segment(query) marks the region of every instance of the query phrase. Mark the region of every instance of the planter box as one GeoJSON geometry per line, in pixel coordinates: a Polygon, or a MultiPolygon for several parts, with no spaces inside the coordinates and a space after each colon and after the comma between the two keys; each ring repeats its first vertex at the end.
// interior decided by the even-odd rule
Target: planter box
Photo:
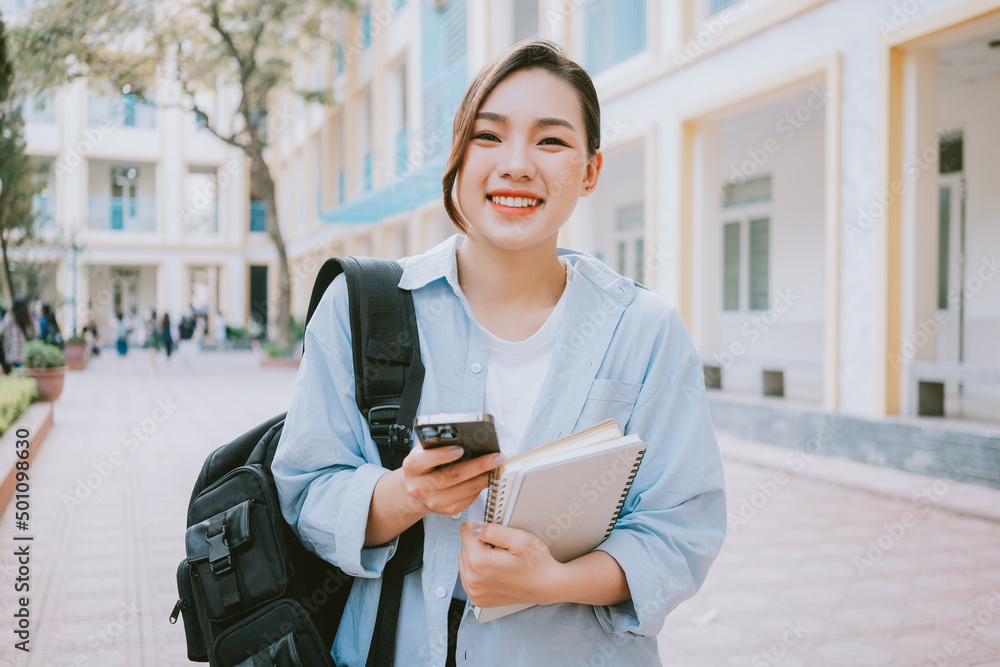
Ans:
{"type": "Polygon", "coordinates": [[[49,402],[36,402],[29,407],[7,430],[0,439],[0,515],[13,497],[16,486],[16,470],[15,465],[18,460],[15,444],[17,430],[23,428],[28,429],[30,443],[28,461],[33,459],[45,438],[53,422],[53,404],[49,402]]]}

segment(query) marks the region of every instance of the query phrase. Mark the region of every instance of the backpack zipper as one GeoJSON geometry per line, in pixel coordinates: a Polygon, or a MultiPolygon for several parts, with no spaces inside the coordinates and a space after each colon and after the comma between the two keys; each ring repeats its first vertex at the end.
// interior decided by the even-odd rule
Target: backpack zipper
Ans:
{"type": "Polygon", "coordinates": [[[177,603],[176,603],[170,616],[169,621],[172,624],[176,624],[179,615],[182,611],[186,612],[188,608],[187,603],[182,599],[178,599],[177,603]]]}

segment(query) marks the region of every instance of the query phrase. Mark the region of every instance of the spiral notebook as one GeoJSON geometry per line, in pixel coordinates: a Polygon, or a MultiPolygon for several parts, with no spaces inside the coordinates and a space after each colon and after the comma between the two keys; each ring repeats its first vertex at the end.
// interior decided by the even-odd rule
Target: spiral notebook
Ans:
{"type": "MultiPolygon", "coordinates": [[[[622,436],[617,421],[608,420],[594,426],[543,446],[510,458],[491,474],[485,521],[527,530],[543,539],[556,561],[566,562],[591,552],[605,540],[614,527],[647,447],[637,435],[622,436]]],[[[474,610],[477,620],[482,623],[528,608],[530,603],[474,610]]]]}

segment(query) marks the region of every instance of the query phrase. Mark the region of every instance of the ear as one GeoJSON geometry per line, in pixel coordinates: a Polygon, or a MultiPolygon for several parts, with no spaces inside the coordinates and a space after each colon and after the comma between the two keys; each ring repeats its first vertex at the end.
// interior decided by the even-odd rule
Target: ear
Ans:
{"type": "Polygon", "coordinates": [[[594,192],[598,181],[603,164],[603,154],[599,150],[595,155],[589,158],[579,195],[581,197],[585,197],[594,192]]]}

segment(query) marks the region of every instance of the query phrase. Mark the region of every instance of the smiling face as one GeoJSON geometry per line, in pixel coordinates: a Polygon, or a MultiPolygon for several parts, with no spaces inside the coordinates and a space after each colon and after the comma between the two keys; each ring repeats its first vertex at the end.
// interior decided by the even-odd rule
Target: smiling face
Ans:
{"type": "Polygon", "coordinates": [[[600,170],[600,153],[588,158],[586,133],[579,99],[573,87],[542,69],[518,70],[500,82],[485,99],[477,114],[457,182],[458,203],[470,226],[470,242],[482,241],[499,249],[512,251],[528,249],[548,241],[554,248],[556,234],[572,213],[580,196],[586,196],[596,181],[600,170]]]}

